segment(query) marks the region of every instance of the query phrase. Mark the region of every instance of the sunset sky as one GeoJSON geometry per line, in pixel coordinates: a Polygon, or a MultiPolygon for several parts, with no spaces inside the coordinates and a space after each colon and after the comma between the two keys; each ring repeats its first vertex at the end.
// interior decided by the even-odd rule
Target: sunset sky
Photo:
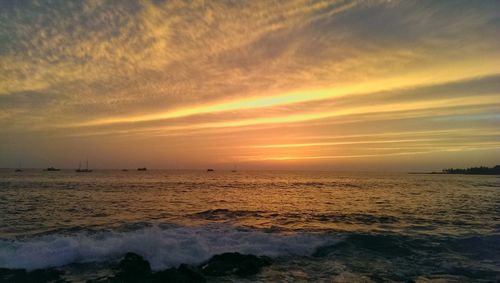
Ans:
{"type": "Polygon", "coordinates": [[[500,1],[312,1],[308,0],[262,1],[13,1],[0,1],[0,167],[49,167],[73,168],[88,157],[91,168],[172,168],[261,169],[410,171],[500,164],[500,1]]]}

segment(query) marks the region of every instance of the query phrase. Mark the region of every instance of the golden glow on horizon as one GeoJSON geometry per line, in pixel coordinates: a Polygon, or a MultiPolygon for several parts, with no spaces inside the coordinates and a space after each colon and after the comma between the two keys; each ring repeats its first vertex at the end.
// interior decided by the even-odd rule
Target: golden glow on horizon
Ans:
{"type": "MultiPolygon", "coordinates": [[[[75,124],[70,126],[96,126],[109,124],[141,122],[159,120],[172,119],[195,115],[211,113],[252,109],[256,109],[275,106],[284,106],[289,104],[312,101],[318,101],[350,95],[365,95],[384,91],[420,87],[424,85],[430,85],[453,81],[459,81],[468,77],[464,71],[470,72],[472,67],[467,69],[460,69],[453,68],[445,72],[446,77],[438,77],[428,78],[429,75],[411,78],[391,78],[383,80],[360,83],[349,86],[330,89],[303,91],[295,91],[282,95],[275,95],[268,97],[245,98],[240,100],[234,101],[222,102],[217,104],[188,107],[181,109],[158,113],[123,117],[116,117],[94,120],[75,124]]],[[[488,64],[475,72],[476,76],[485,76],[500,73],[500,66],[496,64],[488,64]]],[[[304,118],[304,120],[314,119],[332,116],[326,115],[311,115],[310,118],[304,118]]],[[[298,121],[301,119],[290,118],[290,122],[298,121]]]]}
{"type": "Polygon", "coordinates": [[[330,159],[345,159],[356,158],[354,159],[363,158],[381,157],[388,156],[396,156],[413,155],[428,154],[440,152],[452,152],[484,150],[495,150],[500,149],[500,143],[495,144],[487,144],[486,146],[476,147],[473,146],[469,147],[440,148],[438,148],[431,150],[420,151],[402,152],[385,153],[377,154],[368,154],[348,155],[314,156],[275,156],[259,157],[255,156],[245,157],[246,156],[241,157],[240,156],[241,160],[252,161],[294,161],[307,160],[330,159]]]}
{"type": "Polygon", "coordinates": [[[388,140],[380,140],[376,141],[370,140],[360,141],[332,142],[310,143],[305,143],[283,144],[261,145],[256,145],[251,147],[258,148],[276,148],[299,147],[313,147],[320,146],[343,145],[367,144],[388,143],[403,143],[410,142],[433,141],[446,140],[444,139],[432,139],[426,138],[428,139],[410,139],[388,140]]]}
{"type": "Polygon", "coordinates": [[[190,124],[183,126],[166,126],[159,128],[162,130],[187,130],[213,128],[225,128],[249,126],[255,125],[276,124],[281,124],[301,122],[329,118],[352,115],[366,114],[371,113],[386,113],[417,110],[426,110],[434,108],[439,109],[446,107],[471,106],[474,105],[493,105],[500,104],[500,96],[479,96],[473,97],[434,100],[421,102],[405,103],[399,103],[383,104],[375,106],[359,107],[355,107],[344,109],[335,110],[331,112],[309,113],[303,114],[262,118],[244,119],[225,122],[203,123],[190,124]]]}

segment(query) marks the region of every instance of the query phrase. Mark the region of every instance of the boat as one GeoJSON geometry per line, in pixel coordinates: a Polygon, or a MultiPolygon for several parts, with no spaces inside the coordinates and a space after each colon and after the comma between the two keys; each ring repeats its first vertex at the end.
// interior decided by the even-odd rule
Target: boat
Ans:
{"type": "Polygon", "coordinates": [[[208,171],[206,172],[213,172],[215,170],[211,168],[210,168],[206,170],[208,171]]]}
{"type": "Polygon", "coordinates": [[[21,168],[21,162],[19,162],[18,167],[16,170],[15,168],[15,172],[23,172],[23,170],[21,168]]]}
{"type": "Polygon", "coordinates": [[[147,168],[145,167],[141,167],[143,168],[137,168],[137,171],[147,171],[147,168]]]}
{"type": "Polygon", "coordinates": [[[49,167],[44,170],[45,171],[60,171],[60,169],[58,168],[53,167],[49,167]]]}
{"type": "Polygon", "coordinates": [[[81,168],[81,161],[79,164],[79,168],[75,170],[75,172],[84,173],[88,173],[93,171],[90,169],[88,169],[88,159],[86,162],[86,167],[85,169],[81,168]]]}
{"type": "Polygon", "coordinates": [[[126,172],[129,170],[127,169],[123,169],[120,171],[126,172]]]}

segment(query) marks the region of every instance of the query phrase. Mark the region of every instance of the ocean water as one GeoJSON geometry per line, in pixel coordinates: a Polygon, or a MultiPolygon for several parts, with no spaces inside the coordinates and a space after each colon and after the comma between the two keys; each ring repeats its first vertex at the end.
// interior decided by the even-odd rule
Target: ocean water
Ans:
{"type": "Polygon", "coordinates": [[[0,267],[33,269],[55,267],[65,271],[65,277],[78,283],[110,273],[109,268],[127,252],[135,252],[146,258],[155,271],[176,266],[182,263],[199,264],[217,253],[232,252],[269,256],[275,262],[256,276],[245,279],[227,277],[213,281],[240,282],[407,282],[500,282],[500,178],[496,176],[434,175],[310,172],[239,172],[169,171],[156,170],[127,172],[108,170],[80,173],[71,171],[49,172],[30,170],[18,173],[0,170],[0,267]]]}

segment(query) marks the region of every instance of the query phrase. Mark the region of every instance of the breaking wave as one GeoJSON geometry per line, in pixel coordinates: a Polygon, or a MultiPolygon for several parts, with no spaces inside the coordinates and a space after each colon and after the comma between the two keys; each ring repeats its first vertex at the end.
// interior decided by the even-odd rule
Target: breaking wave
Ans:
{"type": "Polygon", "coordinates": [[[134,252],[143,256],[150,262],[153,269],[158,270],[178,265],[182,263],[197,264],[209,259],[212,255],[228,252],[236,252],[274,257],[298,255],[312,255],[317,247],[335,244],[342,239],[332,235],[322,234],[291,234],[269,233],[256,230],[240,229],[232,227],[216,225],[195,227],[171,227],[167,228],[158,226],[144,227],[130,231],[105,231],[92,233],[86,232],[80,232],[70,235],[54,234],[41,236],[24,240],[0,240],[0,267],[9,268],[24,268],[29,270],[41,268],[62,266],[72,263],[99,262],[112,261],[117,259],[127,252],[134,252]]]}

